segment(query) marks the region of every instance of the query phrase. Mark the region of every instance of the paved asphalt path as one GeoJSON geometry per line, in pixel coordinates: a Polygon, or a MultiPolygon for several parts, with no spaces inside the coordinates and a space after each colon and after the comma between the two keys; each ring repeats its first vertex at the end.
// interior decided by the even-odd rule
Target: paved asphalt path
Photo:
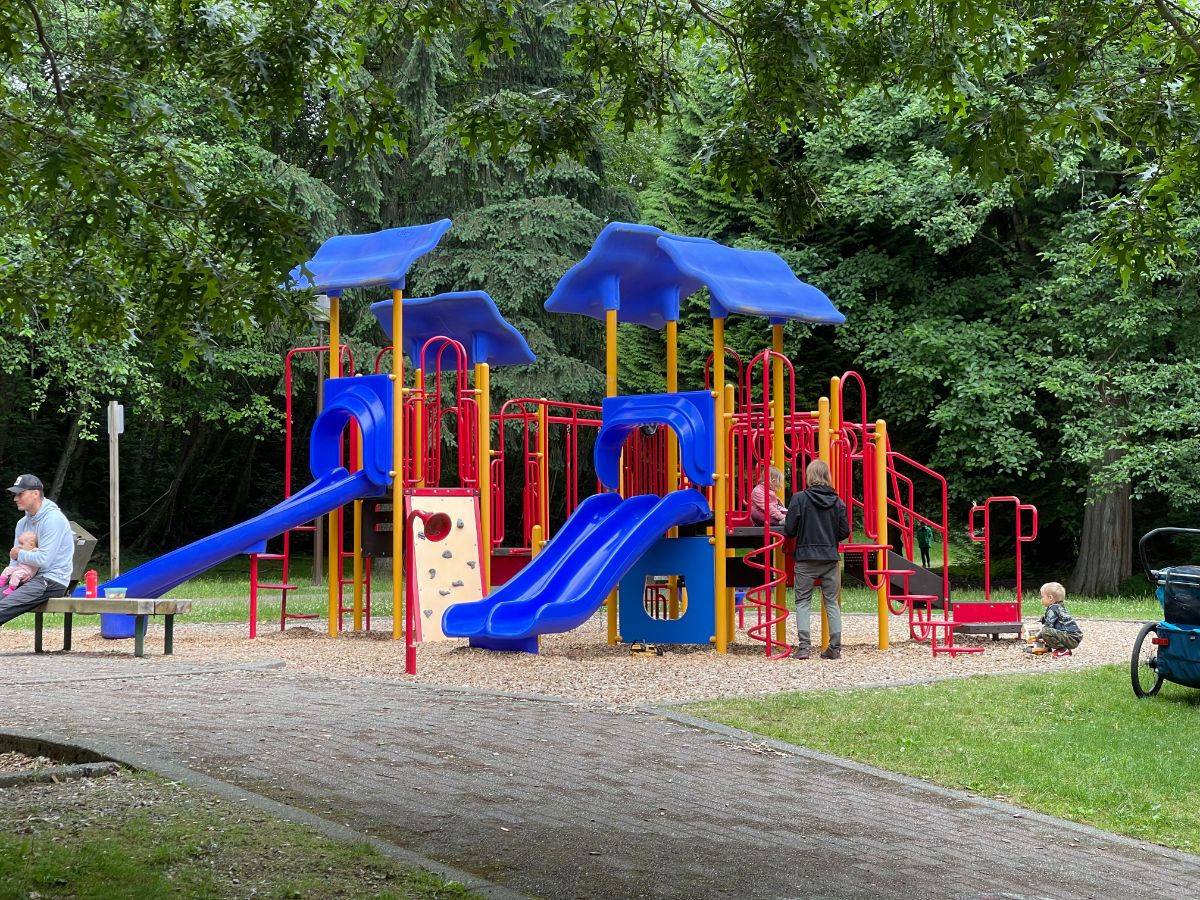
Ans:
{"type": "Polygon", "coordinates": [[[778,743],[761,741],[729,729],[707,727],[664,711],[615,711],[581,703],[292,673],[282,668],[212,667],[59,654],[1,654],[6,683],[0,703],[0,727],[42,732],[191,769],[394,844],[521,894],[550,898],[1035,897],[1082,898],[1200,897],[1200,859],[778,743]]]}

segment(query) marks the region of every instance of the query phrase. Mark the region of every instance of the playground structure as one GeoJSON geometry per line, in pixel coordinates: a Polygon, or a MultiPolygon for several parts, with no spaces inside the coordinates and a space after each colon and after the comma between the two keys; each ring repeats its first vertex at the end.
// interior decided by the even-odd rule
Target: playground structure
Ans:
{"type": "MultiPolygon", "coordinates": [[[[868,421],[865,382],[854,372],[835,377],[814,410],[797,406],[794,370],[783,352],[785,322],[840,324],[845,319],[822,292],[798,280],[780,257],[619,222],[606,226],[585,258],[564,275],[545,306],[552,313],[584,315],[605,322],[607,394],[600,406],[560,403],[544,398],[513,398],[492,412],[490,369],[534,362],[529,346],[481,290],[404,299],[406,272],[452,225],[442,222],[330,239],[291,278],[329,297],[329,346],[297,348],[294,353],[329,351],[330,372],[308,446],[312,484],[291,492],[291,353],[285,362],[288,410],[288,472],[283,502],[254,518],[126,572],[116,581],[139,597],[156,597],[226,558],[251,555],[251,637],[256,633],[259,589],[281,591],[281,629],[288,621],[291,534],[326,516],[329,633],[336,636],[350,612],[354,631],[370,625],[370,560],[390,555],[395,570],[408,572],[404,603],[400,578],[392,578],[392,637],[407,639],[411,672],[416,640],[463,636],[482,648],[537,652],[539,635],[576,628],[604,604],[608,642],[710,644],[723,654],[737,634],[735,590],[754,621],[745,631],[773,659],[786,658],[786,558],[783,536],[751,521],[749,495],[757,482],[769,490],[769,467],[790,473],[789,490],[801,490],[808,461],[827,461],[851,519],[852,535],[841,551],[861,559],[863,580],[877,593],[878,647],[888,649],[888,615],[907,616],[911,636],[950,656],[983,648],[954,646],[955,631],[1020,631],[1020,583],[1015,604],[974,607],[951,600],[948,573],[948,489],[944,477],[893,449],[883,420],[868,421]],[[665,331],[665,393],[619,396],[617,325],[623,321],[665,331]],[[354,374],[355,360],[340,343],[339,301],[344,290],[390,288],[392,297],[371,307],[391,345],[378,352],[374,374],[354,374]],[[679,391],[678,336],[681,303],[702,287],[708,290],[713,337],[702,390],[679,391]],[[724,344],[725,320],[731,315],[767,318],[771,345],[746,362],[724,344]],[[915,528],[924,521],[942,538],[941,574],[911,564],[915,528]],[[452,536],[461,530],[460,544],[440,550],[456,573],[448,582],[412,543],[452,536]],[[556,453],[562,461],[562,524],[552,521],[551,468],[556,453]],[[282,561],[282,581],[261,585],[257,567],[263,557],[282,561]],[[521,483],[519,524],[505,502],[515,477],[521,483]],[[941,497],[929,517],[916,512],[917,496],[941,497]],[[582,458],[590,443],[599,490],[582,458]],[[282,552],[267,554],[267,541],[282,535],[282,552]],[[892,550],[893,533],[905,554],[892,550]]],[[[982,539],[989,546],[989,505],[985,505],[982,539]]]]}

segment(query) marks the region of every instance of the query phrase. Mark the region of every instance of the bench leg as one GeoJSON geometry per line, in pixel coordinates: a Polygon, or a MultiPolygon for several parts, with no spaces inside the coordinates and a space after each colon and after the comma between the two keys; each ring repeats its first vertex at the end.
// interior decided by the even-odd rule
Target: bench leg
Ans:
{"type": "Polygon", "coordinates": [[[37,612],[35,615],[35,653],[43,653],[43,613],[37,612]]]}
{"type": "Polygon", "coordinates": [[[164,616],[164,624],[165,628],[164,635],[164,655],[173,655],[173,632],[174,616],[169,614],[164,616]]]}
{"type": "Polygon", "coordinates": [[[144,657],[144,644],[147,622],[147,616],[138,614],[135,618],[135,657],[144,657]]]}
{"type": "Polygon", "coordinates": [[[72,650],[72,635],[73,613],[64,613],[64,619],[63,646],[64,652],[72,650]]]}

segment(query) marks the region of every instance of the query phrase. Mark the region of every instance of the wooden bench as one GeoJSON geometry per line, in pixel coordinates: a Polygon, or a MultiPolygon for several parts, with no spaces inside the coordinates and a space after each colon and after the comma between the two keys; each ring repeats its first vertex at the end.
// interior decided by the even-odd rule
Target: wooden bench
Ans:
{"type": "Polygon", "coordinates": [[[184,599],[172,600],[127,598],[123,599],[68,597],[51,599],[30,611],[35,614],[35,653],[43,653],[43,616],[47,613],[61,613],[64,617],[63,651],[71,651],[73,614],[122,614],[135,616],[134,653],[136,657],[144,657],[144,643],[148,615],[163,615],[165,624],[164,655],[173,654],[173,627],[175,615],[189,612],[193,601],[184,599]]]}

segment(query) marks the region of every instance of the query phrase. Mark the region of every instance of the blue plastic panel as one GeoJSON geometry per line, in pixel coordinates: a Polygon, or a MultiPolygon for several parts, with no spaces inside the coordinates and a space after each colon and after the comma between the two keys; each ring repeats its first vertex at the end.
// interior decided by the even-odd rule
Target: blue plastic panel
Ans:
{"type": "Polygon", "coordinates": [[[482,600],[450,607],[443,616],[443,631],[447,636],[471,637],[475,645],[498,649],[531,650],[529,638],[538,634],[568,631],[588,620],[632,565],[672,527],[707,519],[712,514],[703,495],[694,490],[675,491],[663,498],[645,494],[623,501],[612,494],[597,495],[582,503],[565,526],[516,577],[482,600]]]}
{"type": "Polygon", "coordinates": [[[618,320],[661,329],[667,321],[678,320],[681,302],[702,287],[708,287],[712,296],[710,311],[715,319],[734,313],[767,317],[774,323],[796,320],[839,325],[846,321],[823,292],[797,279],[783,259],[774,253],[731,248],[707,239],[678,236],[650,226],[613,222],[603,229],[588,254],[562,277],[544,307],[551,312],[579,314],[603,320],[607,309],[617,309],[618,320]]]}
{"type": "Polygon", "coordinates": [[[346,289],[376,287],[403,289],[407,273],[414,261],[434,249],[452,224],[451,220],[444,219],[430,224],[389,229],[367,234],[335,236],[324,242],[305,267],[313,274],[311,282],[297,267],[291,271],[292,287],[300,289],[311,287],[320,293],[338,296],[346,289]]]}
{"type": "MultiPolygon", "coordinates": [[[[451,338],[463,344],[468,356],[468,366],[481,362],[494,366],[531,364],[537,359],[525,339],[517,329],[506,321],[488,294],[482,291],[444,293],[430,298],[407,298],[402,302],[404,351],[415,364],[419,352],[431,338],[442,336],[451,338]]],[[[388,339],[392,340],[392,301],[388,299],[371,305],[372,311],[388,339]]],[[[436,358],[421,362],[422,369],[436,365],[436,358]]]]}
{"type": "Polygon", "coordinates": [[[706,390],[668,394],[625,395],[607,398],[602,401],[602,425],[594,449],[594,460],[598,476],[604,485],[614,489],[619,486],[621,449],[628,434],[642,424],[655,423],[665,424],[672,428],[678,437],[681,464],[691,483],[711,486],[715,469],[715,413],[714,398],[706,390]]]}
{"type": "Polygon", "coordinates": [[[715,635],[715,585],[714,548],[707,537],[660,539],[621,579],[619,593],[619,634],[624,642],[640,641],[657,643],[708,644],[715,635]],[[683,615],[676,620],[654,619],[646,611],[644,603],[645,578],[652,575],[682,575],[686,584],[687,604],[683,615]]]}
{"type": "Polygon", "coordinates": [[[314,424],[310,441],[310,470],[315,479],[341,465],[340,453],[342,433],[352,418],[359,424],[363,454],[363,470],[375,485],[385,488],[390,484],[392,464],[392,423],[393,396],[391,379],[387,374],[326,379],[324,390],[324,407],[314,424]]]}
{"type": "Polygon", "coordinates": [[[714,318],[724,318],[731,314],[767,317],[773,325],[795,320],[824,324],[843,324],[846,320],[824,293],[815,287],[799,280],[780,256],[771,252],[732,248],[713,242],[700,243],[664,235],[657,244],[675,264],[682,278],[689,276],[703,282],[710,289],[710,315],[714,318]]]}

